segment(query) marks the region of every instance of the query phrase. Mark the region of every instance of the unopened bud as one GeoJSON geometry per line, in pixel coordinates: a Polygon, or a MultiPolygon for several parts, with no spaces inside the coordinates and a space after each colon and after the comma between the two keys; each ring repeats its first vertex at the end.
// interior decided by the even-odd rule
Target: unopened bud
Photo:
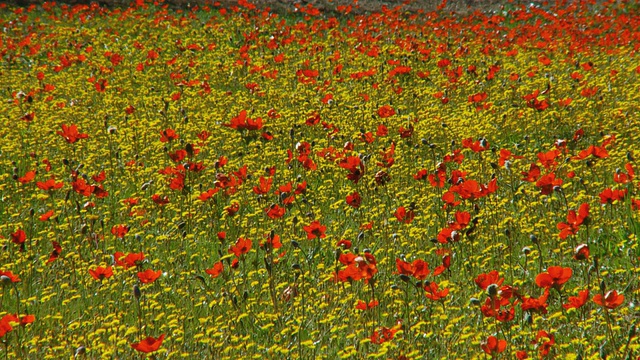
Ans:
{"type": "Polygon", "coordinates": [[[494,298],[497,296],[498,292],[498,285],[496,284],[490,284],[487,288],[486,290],[489,297],[494,298]]]}
{"type": "Polygon", "coordinates": [[[528,325],[532,325],[533,323],[533,319],[532,315],[528,312],[526,312],[524,318],[525,321],[528,325]]]}
{"type": "Polygon", "coordinates": [[[75,352],[74,357],[82,356],[86,354],[86,348],[82,345],[78,347],[75,352]]]}

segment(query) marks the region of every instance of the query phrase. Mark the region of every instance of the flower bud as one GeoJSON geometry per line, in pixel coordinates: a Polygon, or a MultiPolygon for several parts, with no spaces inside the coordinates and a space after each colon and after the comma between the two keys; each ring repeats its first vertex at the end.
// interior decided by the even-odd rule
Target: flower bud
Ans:
{"type": "Polygon", "coordinates": [[[80,345],[76,350],[74,356],[74,358],[80,356],[84,356],[86,354],[86,350],[85,346],[80,345]]]}
{"type": "Polygon", "coordinates": [[[487,288],[486,290],[489,297],[494,298],[497,296],[498,292],[498,285],[496,284],[490,284],[487,288]]]}

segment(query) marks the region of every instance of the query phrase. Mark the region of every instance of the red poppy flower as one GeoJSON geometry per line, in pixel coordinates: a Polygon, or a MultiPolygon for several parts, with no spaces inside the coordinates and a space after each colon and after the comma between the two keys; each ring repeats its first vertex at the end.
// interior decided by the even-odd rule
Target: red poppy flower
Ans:
{"type": "Polygon", "coordinates": [[[461,143],[464,148],[468,148],[477,153],[480,152],[487,150],[490,146],[488,141],[484,138],[474,141],[473,142],[473,138],[465,138],[467,139],[463,139],[461,143]]]}
{"type": "Polygon", "coordinates": [[[253,187],[253,191],[255,194],[262,195],[267,194],[270,190],[272,185],[273,179],[274,178],[266,178],[262,176],[261,176],[259,180],[259,185],[253,187]]]}
{"type": "Polygon", "coordinates": [[[33,315],[26,315],[20,318],[20,326],[25,326],[25,325],[33,323],[35,320],[35,316],[33,315]]]}
{"type": "Polygon", "coordinates": [[[627,189],[617,189],[605,188],[599,195],[601,202],[601,204],[612,204],[616,201],[622,201],[625,197],[627,193],[627,189]]]}
{"type": "Polygon", "coordinates": [[[309,126],[313,126],[318,124],[320,122],[321,118],[319,114],[314,112],[315,113],[310,114],[308,118],[305,120],[305,124],[309,126]]]}
{"type": "Polygon", "coordinates": [[[83,178],[79,178],[72,182],[72,187],[75,192],[83,196],[88,197],[94,192],[94,186],[87,184],[85,180],[83,178]]]}
{"type": "Polygon", "coordinates": [[[486,92],[481,92],[483,93],[477,93],[469,96],[468,98],[468,102],[473,104],[481,102],[485,100],[488,96],[486,92]]]}
{"type": "Polygon", "coordinates": [[[605,307],[609,309],[614,309],[621,305],[624,301],[624,295],[618,294],[616,290],[612,290],[607,292],[604,296],[601,294],[597,294],[593,297],[593,301],[597,304],[605,307]]]}
{"type": "Polygon", "coordinates": [[[114,225],[111,230],[111,233],[117,237],[115,238],[122,239],[125,237],[129,230],[129,226],[120,224],[122,225],[114,225]]]}
{"type": "Polygon", "coordinates": [[[57,131],[57,134],[62,136],[67,142],[71,144],[77,142],[78,140],[88,138],[88,135],[85,133],[79,133],[78,130],[77,125],[73,124],[69,126],[65,124],[61,124],[62,131],[57,131]]]}
{"type": "Polygon", "coordinates": [[[158,205],[159,206],[163,206],[169,203],[170,201],[168,197],[169,196],[160,196],[159,194],[155,194],[151,196],[152,201],[158,205]]]}
{"type": "Polygon", "coordinates": [[[47,260],[46,264],[49,264],[56,260],[58,258],[62,251],[62,247],[61,246],[58,242],[54,241],[52,241],[52,245],[54,248],[54,249],[50,255],[49,259],[47,260]]]}
{"type": "Polygon", "coordinates": [[[215,195],[219,190],[219,188],[214,188],[216,189],[209,189],[206,191],[201,193],[198,197],[199,200],[205,202],[215,195]]]}
{"type": "Polygon", "coordinates": [[[186,150],[182,149],[178,149],[178,150],[172,153],[168,153],[169,157],[175,162],[178,163],[185,159],[187,156],[188,155],[186,150]]]}
{"type": "Polygon", "coordinates": [[[268,217],[272,219],[276,219],[280,218],[285,215],[286,209],[287,208],[281,207],[277,204],[272,204],[271,206],[265,209],[265,211],[268,217]]]}
{"type": "Polygon", "coordinates": [[[521,159],[524,157],[515,155],[509,150],[505,149],[501,149],[499,155],[500,153],[500,157],[498,163],[499,166],[504,166],[506,161],[509,160],[521,159]]]}
{"type": "Polygon", "coordinates": [[[96,81],[95,81],[94,85],[97,92],[98,92],[102,93],[106,91],[106,87],[108,86],[108,81],[105,79],[100,79],[96,81]]]}
{"type": "Polygon", "coordinates": [[[560,222],[557,226],[560,231],[559,237],[564,240],[570,235],[575,235],[579,229],[579,226],[588,220],[589,212],[589,203],[583,203],[580,207],[577,214],[575,210],[570,210],[567,216],[567,223],[560,222]]]}
{"type": "Polygon", "coordinates": [[[224,269],[223,263],[221,262],[222,261],[215,263],[212,268],[208,269],[205,270],[206,273],[210,275],[214,278],[218,277],[223,271],[224,269]]]}
{"type": "Polygon", "coordinates": [[[377,162],[377,166],[385,168],[390,168],[395,162],[394,158],[393,157],[395,153],[395,144],[393,141],[392,143],[388,150],[379,152],[381,156],[383,161],[377,162]]]}
{"type": "Polygon", "coordinates": [[[507,344],[506,340],[501,339],[499,340],[494,336],[489,336],[486,341],[481,343],[481,347],[485,353],[493,357],[495,355],[503,352],[506,348],[507,344]]]}
{"type": "Polygon", "coordinates": [[[162,271],[158,270],[159,271],[154,271],[150,269],[148,269],[140,273],[138,271],[137,276],[142,283],[152,283],[158,279],[162,273],[162,271]]]}
{"type": "Polygon", "coordinates": [[[390,117],[396,114],[395,110],[389,105],[385,105],[381,107],[377,110],[378,117],[379,115],[381,118],[385,118],[390,117]]]}
{"type": "Polygon", "coordinates": [[[397,258],[396,263],[397,273],[412,276],[419,280],[423,280],[429,275],[430,271],[428,267],[428,263],[421,259],[417,259],[410,263],[397,258]]]}
{"type": "Polygon", "coordinates": [[[17,180],[22,184],[26,184],[34,180],[36,174],[35,171],[27,171],[24,176],[18,178],[17,180]]]}
{"type": "Polygon", "coordinates": [[[226,123],[221,125],[240,131],[245,129],[248,130],[258,130],[262,129],[263,125],[263,121],[261,118],[251,119],[247,117],[247,110],[242,110],[238,116],[232,118],[230,123],[226,123]]]}
{"type": "Polygon", "coordinates": [[[398,329],[399,328],[388,328],[383,326],[380,330],[381,331],[375,330],[370,338],[372,343],[377,344],[381,344],[390,340],[393,339],[394,336],[398,329]]]}
{"type": "Polygon", "coordinates": [[[114,254],[114,258],[116,265],[124,267],[125,269],[142,264],[145,258],[144,252],[136,253],[130,253],[125,256],[123,252],[117,252],[114,254]]]}
{"type": "Polygon", "coordinates": [[[102,281],[103,279],[107,279],[111,277],[113,275],[113,271],[111,266],[107,266],[109,267],[98,267],[94,270],[90,269],[88,271],[93,278],[98,281],[102,281]]]}
{"type": "Polygon", "coordinates": [[[429,172],[425,169],[422,169],[417,172],[417,173],[413,175],[413,178],[418,181],[427,179],[428,173],[429,172]]]}
{"type": "Polygon", "coordinates": [[[15,315],[11,314],[7,314],[0,318],[0,338],[4,337],[6,334],[13,330],[11,323],[20,323],[20,322],[19,318],[15,315]]]}
{"type": "Polygon", "coordinates": [[[454,214],[455,220],[456,221],[450,222],[449,223],[449,227],[454,230],[460,230],[464,229],[468,225],[471,220],[471,214],[465,211],[456,211],[455,216],[454,214]]]}
{"type": "Polygon", "coordinates": [[[572,269],[568,267],[564,268],[559,266],[549,266],[547,271],[538,275],[535,280],[537,285],[542,288],[549,288],[553,287],[559,290],[562,286],[565,283],[571,278],[572,274],[572,269]]]}
{"type": "Polygon", "coordinates": [[[449,293],[449,289],[447,288],[441,289],[443,290],[438,290],[438,284],[434,282],[431,282],[424,286],[426,293],[425,292],[426,297],[432,300],[437,301],[442,299],[446,297],[449,293]]]}
{"type": "Polygon", "coordinates": [[[298,195],[305,194],[307,190],[307,184],[306,180],[297,185],[295,191],[294,189],[294,194],[298,195]]]}
{"type": "Polygon", "coordinates": [[[445,185],[447,181],[446,165],[445,167],[443,163],[443,166],[439,166],[439,167],[436,172],[436,173],[428,175],[428,180],[431,185],[432,186],[436,188],[444,188],[445,185]]]}
{"type": "Polygon", "coordinates": [[[504,278],[500,278],[499,273],[497,270],[490,271],[492,272],[479,274],[474,281],[481,289],[486,290],[489,285],[494,284],[498,286],[502,285],[504,281],[504,278]]]}
{"type": "MultiPolygon", "coordinates": [[[[264,235],[264,236],[266,240],[267,241],[259,243],[261,248],[267,250],[265,251],[270,251],[274,249],[278,249],[282,247],[282,244],[279,235],[274,233],[275,232],[271,232],[269,233],[264,235]]],[[[283,254],[280,256],[284,256],[284,252],[283,254]]]]}
{"type": "Polygon", "coordinates": [[[568,299],[569,303],[561,305],[566,309],[570,309],[573,308],[577,309],[581,307],[585,304],[589,297],[589,290],[587,289],[585,290],[580,291],[577,297],[571,296],[570,295],[568,299]]]}
{"type": "Polygon", "coordinates": [[[545,153],[541,152],[537,154],[538,160],[543,167],[547,169],[551,169],[558,165],[556,158],[561,155],[560,151],[556,149],[554,149],[545,153]]]}
{"type": "Polygon", "coordinates": [[[351,241],[346,239],[343,239],[337,242],[336,247],[341,247],[344,249],[350,249],[352,245],[352,243],[351,241]]]}
{"type": "Polygon", "coordinates": [[[361,310],[368,310],[373,308],[379,305],[379,303],[377,300],[373,300],[368,303],[365,302],[361,300],[359,300],[356,306],[356,309],[361,310]]]}
{"type": "Polygon", "coordinates": [[[165,337],[165,334],[163,334],[157,338],[149,337],[137,343],[134,343],[130,345],[133,349],[144,353],[148,353],[157,351],[161,345],[165,337]]]}
{"type": "Polygon", "coordinates": [[[236,242],[235,245],[231,246],[228,251],[229,253],[233,253],[238,258],[242,255],[248,253],[252,247],[252,243],[251,239],[239,237],[236,242]]]}
{"type": "Polygon", "coordinates": [[[234,258],[230,266],[233,269],[237,269],[239,267],[239,263],[238,258],[234,258]]]}
{"type": "Polygon", "coordinates": [[[525,177],[521,180],[525,181],[530,182],[536,182],[539,178],[541,174],[540,168],[537,165],[533,163],[531,164],[530,165],[529,170],[525,172],[521,172],[521,174],[525,177]]]}
{"type": "Polygon", "coordinates": [[[361,160],[358,156],[350,156],[343,159],[338,163],[340,167],[348,170],[347,178],[353,182],[357,184],[364,174],[365,169],[364,165],[361,160]]]}
{"type": "Polygon", "coordinates": [[[412,124],[409,124],[407,128],[401,125],[398,129],[398,132],[401,138],[410,138],[413,134],[414,128],[412,124]]]}
{"type": "Polygon", "coordinates": [[[56,183],[54,178],[50,178],[44,182],[36,182],[36,186],[41,189],[47,191],[63,188],[63,182],[60,182],[56,183]]]}
{"type": "Polygon", "coordinates": [[[20,245],[21,251],[24,250],[25,243],[26,239],[26,235],[25,231],[21,229],[17,229],[15,232],[10,234],[11,239],[14,244],[20,245]]]}
{"type": "Polygon", "coordinates": [[[484,305],[481,306],[481,310],[482,314],[486,317],[494,317],[498,320],[503,321],[508,321],[512,320],[511,313],[515,316],[515,311],[512,306],[511,310],[505,311],[500,308],[510,304],[509,298],[505,297],[495,298],[487,297],[485,301],[484,305]]]}
{"type": "Polygon", "coordinates": [[[343,282],[359,281],[362,277],[362,274],[360,270],[356,264],[352,263],[344,269],[338,271],[337,274],[337,279],[343,282]]]}
{"type": "Polygon", "coordinates": [[[106,181],[106,174],[104,170],[99,173],[99,174],[91,176],[91,177],[95,182],[100,183],[102,183],[105,179],[106,181]]]}
{"type": "Polygon", "coordinates": [[[327,227],[321,224],[319,221],[315,220],[307,226],[302,227],[307,233],[307,239],[312,240],[310,239],[319,238],[325,238],[326,236],[325,232],[327,227]]]}
{"type": "Polygon", "coordinates": [[[578,155],[573,157],[572,156],[572,160],[582,160],[590,156],[590,155],[596,158],[606,158],[609,156],[604,146],[598,146],[592,145],[587,148],[587,149],[580,151],[578,155]]]}
{"type": "Polygon", "coordinates": [[[379,124],[376,130],[376,136],[381,137],[387,136],[388,134],[388,128],[383,124],[379,124]]]}
{"type": "Polygon", "coordinates": [[[239,210],[240,206],[238,203],[234,203],[229,206],[225,208],[225,210],[229,216],[234,216],[239,210]]]}
{"type": "Polygon", "coordinates": [[[572,257],[576,260],[588,260],[589,258],[590,252],[589,248],[587,244],[579,244],[574,251],[574,256],[572,257]]]}
{"type": "Polygon", "coordinates": [[[394,215],[398,221],[402,223],[409,224],[414,220],[415,214],[413,210],[409,210],[407,211],[404,206],[399,206],[401,207],[398,207],[394,214],[394,215]]]}
{"type": "Polygon", "coordinates": [[[160,132],[160,141],[163,142],[170,142],[179,138],[179,136],[173,129],[169,128],[166,129],[161,131],[160,132]]]}
{"type": "Polygon", "coordinates": [[[531,311],[540,313],[545,314],[547,313],[547,308],[548,306],[547,301],[549,294],[549,289],[545,288],[543,295],[538,298],[523,297],[522,300],[521,307],[523,311],[531,311]]]}
{"type": "Polygon", "coordinates": [[[6,271],[0,270],[0,276],[6,276],[12,283],[16,283],[21,281],[19,277],[15,275],[10,271],[6,271]]]}
{"type": "Polygon", "coordinates": [[[539,179],[536,183],[536,187],[540,188],[540,195],[548,195],[552,193],[553,189],[557,186],[562,186],[563,180],[559,178],[557,180],[554,173],[550,173],[545,175],[539,179]]]}
{"type": "Polygon", "coordinates": [[[537,333],[536,338],[533,343],[539,346],[538,351],[541,358],[545,356],[550,352],[551,346],[555,344],[555,340],[554,336],[543,330],[541,330],[537,333]]]}
{"type": "Polygon", "coordinates": [[[352,207],[355,208],[361,207],[360,206],[362,202],[362,199],[358,192],[354,190],[354,192],[348,195],[347,194],[346,200],[347,204],[352,207]]]}
{"type": "Polygon", "coordinates": [[[617,183],[624,184],[631,182],[634,178],[635,177],[635,173],[633,167],[631,163],[627,163],[625,166],[627,173],[623,172],[619,169],[616,170],[613,176],[613,180],[617,183]]]}
{"type": "Polygon", "coordinates": [[[517,352],[516,350],[516,358],[519,360],[523,360],[528,358],[528,355],[526,351],[522,350],[518,350],[517,352]]]}
{"type": "Polygon", "coordinates": [[[439,275],[445,271],[446,270],[450,268],[451,260],[451,255],[447,254],[442,256],[442,265],[437,266],[434,270],[433,275],[435,276],[439,275]]]}

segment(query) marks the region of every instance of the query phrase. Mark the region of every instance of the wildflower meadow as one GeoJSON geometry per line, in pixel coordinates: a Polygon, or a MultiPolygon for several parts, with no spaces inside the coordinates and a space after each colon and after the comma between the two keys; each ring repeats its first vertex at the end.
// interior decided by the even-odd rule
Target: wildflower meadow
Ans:
{"type": "Polygon", "coordinates": [[[279,13],[245,0],[223,4],[208,2],[180,8],[139,0],[124,8],[47,2],[24,7],[0,3],[0,359],[559,359],[640,359],[638,298],[640,294],[640,166],[640,4],[636,1],[567,1],[522,5],[506,2],[499,12],[406,11],[401,5],[361,13],[357,1],[322,11],[310,3],[290,3],[291,11],[279,13]]]}

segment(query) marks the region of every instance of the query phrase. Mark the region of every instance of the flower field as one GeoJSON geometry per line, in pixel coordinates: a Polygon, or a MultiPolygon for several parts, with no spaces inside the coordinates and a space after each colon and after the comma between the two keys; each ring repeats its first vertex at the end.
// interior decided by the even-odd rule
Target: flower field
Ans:
{"type": "Polygon", "coordinates": [[[277,14],[242,0],[230,8],[214,3],[181,9],[140,1],[126,8],[47,3],[23,8],[0,3],[0,271],[0,359],[202,359],[357,359],[550,358],[567,359],[639,359],[640,231],[640,81],[640,7],[636,1],[561,2],[543,7],[507,4],[501,13],[406,12],[400,7],[362,14],[352,12],[357,3],[338,6],[336,12],[322,12],[310,5],[291,5],[294,12],[277,14]]]}

